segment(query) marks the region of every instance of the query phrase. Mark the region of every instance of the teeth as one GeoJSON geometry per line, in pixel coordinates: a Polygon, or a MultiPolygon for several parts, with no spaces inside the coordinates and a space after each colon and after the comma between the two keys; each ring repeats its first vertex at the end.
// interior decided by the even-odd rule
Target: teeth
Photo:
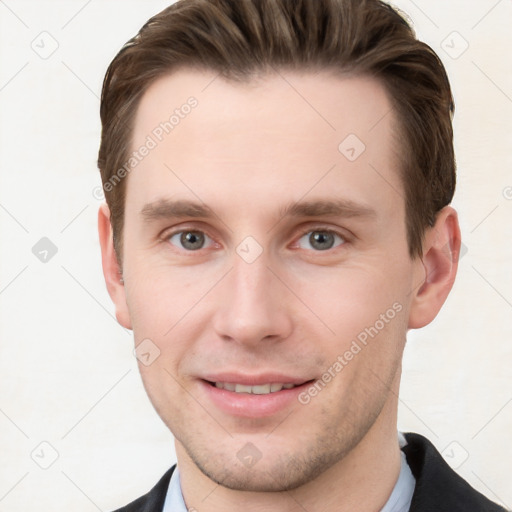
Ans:
{"type": "Polygon", "coordinates": [[[290,383],[285,384],[279,383],[272,383],[260,385],[247,385],[231,383],[216,382],[215,387],[238,393],[261,394],[267,394],[277,392],[283,389],[290,389],[296,386],[290,383]]]}
{"type": "Polygon", "coordinates": [[[237,384],[235,386],[235,392],[240,393],[244,392],[245,393],[252,393],[252,387],[247,385],[237,384]]]}

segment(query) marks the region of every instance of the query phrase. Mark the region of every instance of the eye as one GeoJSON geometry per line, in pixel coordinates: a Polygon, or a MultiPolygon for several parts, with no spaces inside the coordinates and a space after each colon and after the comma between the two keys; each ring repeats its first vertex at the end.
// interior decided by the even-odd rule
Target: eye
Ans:
{"type": "Polygon", "coordinates": [[[306,233],[299,239],[298,246],[303,249],[313,249],[317,251],[324,251],[336,247],[345,243],[345,239],[340,235],[332,231],[326,230],[314,230],[306,233]]]}
{"type": "Polygon", "coordinates": [[[177,232],[167,237],[167,240],[173,245],[185,250],[190,251],[195,251],[203,248],[213,242],[211,238],[202,231],[190,230],[185,230],[183,231],[177,232]]]}

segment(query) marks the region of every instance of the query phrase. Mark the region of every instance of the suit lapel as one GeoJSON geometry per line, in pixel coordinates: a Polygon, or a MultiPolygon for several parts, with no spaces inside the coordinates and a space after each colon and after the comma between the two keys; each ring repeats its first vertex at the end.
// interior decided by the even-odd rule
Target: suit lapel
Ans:
{"type": "Polygon", "coordinates": [[[407,461],[416,480],[416,485],[411,504],[410,512],[496,512],[505,510],[493,503],[473,488],[469,484],[450,468],[441,455],[429,440],[418,434],[406,433],[405,437],[408,444],[402,449],[406,455],[407,461]]]}

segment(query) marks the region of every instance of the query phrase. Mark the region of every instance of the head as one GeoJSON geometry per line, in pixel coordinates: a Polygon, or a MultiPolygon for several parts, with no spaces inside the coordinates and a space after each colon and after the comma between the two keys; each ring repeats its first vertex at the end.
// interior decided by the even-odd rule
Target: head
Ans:
{"type": "Polygon", "coordinates": [[[425,326],[436,316],[454,282],[460,238],[456,214],[449,204],[454,193],[455,175],[451,120],[454,104],[442,62],[428,46],[417,40],[407,22],[389,6],[375,0],[189,0],[174,4],[147,22],[114,58],[105,77],[101,104],[102,136],[98,162],[108,203],[100,209],[99,224],[105,276],[119,322],[134,331],[135,342],[148,356],[140,359],[141,374],[151,401],[178,441],[177,449],[211,479],[233,489],[279,490],[297,487],[339,463],[368,436],[396,429],[396,404],[402,355],[407,329],[425,326]],[[210,382],[259,381],[264,378],[302,385],[246,407],[242,402],[227,403],[210,382]],[[255,465],[243,465],[244,448],[262,457],[255,465]]]}

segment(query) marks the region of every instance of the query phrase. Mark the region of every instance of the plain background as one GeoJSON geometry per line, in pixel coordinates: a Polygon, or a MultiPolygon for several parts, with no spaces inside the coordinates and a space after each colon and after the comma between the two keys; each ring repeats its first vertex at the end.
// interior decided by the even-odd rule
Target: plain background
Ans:
{"type": "MultiPolygon", "coordinates": [[[[87,512],[112,510],[147,491],[174,461],[173,438],[153,410],[143,389],[132,351],[132,335],[117,324],[102,276],[96,224],[100,179],[96,161],[100,132],[99,111],[100,87],[106,67],[125,41],[151,16],[170,3],[163,0],[82,0],[48,1],[0,0],[0,224],[2,245],[0,279],[0,511],[41,510],[87,512]],[[39,260],[41,248],[49,251],[45,261],[39,260]]],[[[511,507],[512,361],[512,222],[512,64],[510,59],[512,3],[508,0],[408,0],[394,3],[409,15],[419,37],[435,49],[447,67],[456,101],[455,131],[458,183],[454,205],[459,213],[465,247],[455,287],[438,318],[428,328],[410,333],[404,361],[398,428],[425,434],[465,479],[494,500],[511,507]]]]}

